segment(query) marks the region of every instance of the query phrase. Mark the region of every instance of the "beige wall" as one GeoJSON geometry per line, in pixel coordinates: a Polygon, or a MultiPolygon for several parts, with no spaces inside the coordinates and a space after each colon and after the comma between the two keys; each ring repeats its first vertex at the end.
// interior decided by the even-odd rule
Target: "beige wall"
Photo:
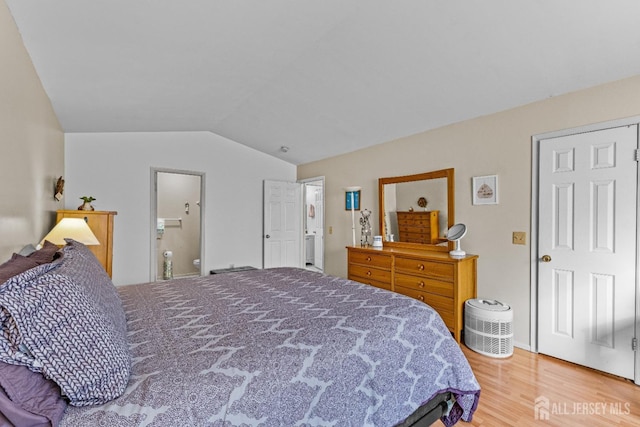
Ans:
{"type": "Polygon", "coordinates": [[[468,234],[462,241],[462,249],[480,256],[478,266],[478,297],[497,299],[511,305],[514,311],[514,330],[516,344],[526,347],[530,345],[530,246],[516,246],[511,243],[511,232],[516,231],[527,231],[527,244],[530,240],[531,178],[531,139],[533,135],[595,123],[640,115],[640,75],[567,95],[555,97],[525,106],[436,129],[341,156],[299,166],[298,179],[325,175],[326,207],[326,228],[334,233],[326,233],[325,272],[345,277],[347,270],[345,245],[350,244],[350,216],[344,210],[344,186],[362,185],[362,206],[374,211],[375,234],[379,233],[377,210],[377,181],[379,177],[410,174],[451,167],[455,168],[456,184],[456,221],[468,224],[468,234]],[[499,205],[473,206],[471,202],[471,177],[493,174],[499,175],[499,205]]]}
{"type": "Polygon", "coordinates": [[[2,0],[0,4],[0,169],[0,256],[0,264],[26,244],[39,242],[55,221],[55,210],[62,208],[62,203],[55,202],[53,195],[56,178],[64,173],[64,136],[50,102],[35,71],[6,3],[2,0]]]}

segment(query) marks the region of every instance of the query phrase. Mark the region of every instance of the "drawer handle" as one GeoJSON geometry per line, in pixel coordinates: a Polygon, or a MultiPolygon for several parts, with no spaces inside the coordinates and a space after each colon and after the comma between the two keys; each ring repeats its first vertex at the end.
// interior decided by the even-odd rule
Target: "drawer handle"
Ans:
{"type": "Polygon", "coordinates": [[[366,275],[367,273],[367,276],[371,276],[372,272],[371,274],[371,271],[367,271],[366,275]]]}
{"type": "Polygon", "coordinates": [[[418,268],[420,271],[424,270],[425,267],[424,264],[420,264],[419,263],[418,268]]]}
{"type": "Polygon", "coordinates": [[[419,286],[420,288],[424,288],[425,284],[422,280],[420,283],[419,281],[419,286]]]}
{"type": "Polygon", "coordinates": [[[372,260],[370,256],[367,256],[366,261],[370,262],[372,260]]]}
{"type": "Polygon", "coordinates": [[[425,296],[421,295],[417,298],[421,301],[424,302],[424,297],[425,296]]]}

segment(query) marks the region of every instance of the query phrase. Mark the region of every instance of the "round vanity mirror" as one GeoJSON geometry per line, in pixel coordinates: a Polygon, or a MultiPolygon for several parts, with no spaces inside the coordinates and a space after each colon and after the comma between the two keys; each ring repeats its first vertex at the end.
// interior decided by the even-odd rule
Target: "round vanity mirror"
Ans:
{"type": "Polygon", "coordinates": [[[455,249],[450,251],[450,255],[456,257],[462,257],[466,255],[465,251],[461,250],[460,245],[460,239],[465,235],[467,230],[466,225],[462,224],[455,224],[451,227],[450,227],[447,233],[447,240],[455,242],[455,249]]]}

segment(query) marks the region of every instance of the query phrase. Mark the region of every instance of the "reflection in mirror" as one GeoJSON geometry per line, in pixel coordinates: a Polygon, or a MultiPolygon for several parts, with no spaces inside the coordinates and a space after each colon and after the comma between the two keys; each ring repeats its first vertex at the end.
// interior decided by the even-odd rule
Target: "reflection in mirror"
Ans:
{"type": "MultiPolygon", "coordinates": [[[[448,214],[447,199],[447,178],[436,178],[429,180],[415,181],[400,183],[388,184],[384,185],[385,203],[385,213],[387,223],[385,229],[389,231],[386,235],[388,241],[405,241],[419,243],[438,243],[430,241],[439,238],[444,240],[446,235],[448,214]],[[435,230],[429,230],[429,236],[420,236],[418,232],[422,231],[411,226],[412,222],[419,221],[423,217],[430,223],[438,224],[435,230]],[[435,212],[436,220],[427,220],[424,212],[435,212]],[[399,227],[398,220],[398,213],[405,226],[399,227]],[[425,202],[419,203],[422,198],[425,202]],[[412,216],[416,219],[411,220],[412,216]]],[[[419,224],[426,226],[427,224],[419,224]]]]}
{"type": "Polygon", "coordinates": [[[406,176],[383,178],[379,178],[380,216],[380,230],[386,245],[391,246],[411,246],[422,247],[426,245],[432,249],[448,250],[446,235],[447,230],[454,222],[454,169],[449,169],[406,176]]]}

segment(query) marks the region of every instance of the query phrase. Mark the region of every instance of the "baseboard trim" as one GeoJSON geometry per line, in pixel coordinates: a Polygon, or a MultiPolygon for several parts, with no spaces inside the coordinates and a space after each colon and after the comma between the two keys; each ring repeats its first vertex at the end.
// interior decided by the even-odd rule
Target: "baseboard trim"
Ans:
{"type": "Polygon", "coordinates": [[[514,347],[516,347],[527,351],[532,352],[531,347],[530,345],[517,342],[514,342],[514,347]]]}

